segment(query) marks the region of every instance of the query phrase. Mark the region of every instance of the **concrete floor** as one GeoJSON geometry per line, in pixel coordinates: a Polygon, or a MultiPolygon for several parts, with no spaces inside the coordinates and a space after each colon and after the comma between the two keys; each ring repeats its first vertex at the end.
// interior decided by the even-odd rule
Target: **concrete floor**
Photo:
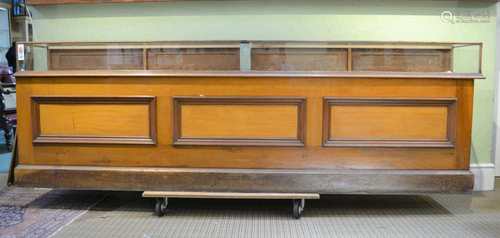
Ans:
{"type": "Polygon", "coordinates": [[[106,237],[288,237],[490,237],[500,237],[500,191],[455,195],[393,196],[323,196],[321,200],[312,200],[307,202],[304,217],[300,220],[292,220],[289,200],[243,200],[171,199],[168,215],[161,218],[155,217],[152,213],[154,202],[149,199],[142,199],[139,192],[128,192],[74,191],[19,188],[11,187],[0,192],[0,237],[106,237]]]}

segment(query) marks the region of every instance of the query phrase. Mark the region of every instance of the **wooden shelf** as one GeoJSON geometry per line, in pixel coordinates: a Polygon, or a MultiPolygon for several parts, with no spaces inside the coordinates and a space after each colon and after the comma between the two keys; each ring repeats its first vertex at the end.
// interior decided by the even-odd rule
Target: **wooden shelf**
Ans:
{"type": "Polygon", "coordinates": [[[158,198],[160,197],[179,198],[209,198],[232,199],[319,199],[320,195],[316,193],[264,193],[232,192],[205,192],[183,191],[146,191],[142,193],[142,197],[158,198]]]}

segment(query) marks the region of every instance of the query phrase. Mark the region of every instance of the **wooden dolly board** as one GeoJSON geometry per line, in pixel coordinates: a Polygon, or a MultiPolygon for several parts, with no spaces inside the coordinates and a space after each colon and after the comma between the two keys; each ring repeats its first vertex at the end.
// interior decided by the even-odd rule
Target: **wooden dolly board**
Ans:
{"type": "Polygon", "coordinates": [[[166,214],[168,203],[168,198],[207,198],[230,199],[292,199],[293,209],[293,218],[298,219],[300,218],[304,210],[305,204],[305,199],[319,199],[320,195],[316,193],[248,193],[226,192],[194,192],[172,191],[144,191],[141,197],[153,198],[157,198],[155,208],[155,215],[160,217],[166,214]]]}

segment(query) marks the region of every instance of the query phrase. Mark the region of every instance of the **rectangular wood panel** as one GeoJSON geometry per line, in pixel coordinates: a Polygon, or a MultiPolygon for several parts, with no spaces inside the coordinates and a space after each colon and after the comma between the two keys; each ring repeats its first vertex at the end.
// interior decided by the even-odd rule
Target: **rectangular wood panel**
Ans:
{"type": "Polygon", "coordinates": [[[166,49],[149,49],[147,52],[148,69],[184,70],[239,70],[240,63],[239,48],[197,48],[175,49],[166,49]]]}
{"type": "Polygon", "coordinates": [[[451,50],[445,49],[352,49],[352,71],[387,71],[410,72],[444,72],[451,71],[451,50]]]}
{"type": "Polygon", "coordinates": [[[329,117],[334,119],[331,123],[330,138],[355,139],[359,140],[365,138],[367,134],[378,139],[420,139],[422,138],[434,140],[445,140],[447,137],[447,106],[429,107],[411,107],[403,105],[401,106],[359,105],[338,105],[331,108],[329,117]]]}
{"type": "Polygon", "coordinates": [[[324,105],[324,146],[366,146],[429,147],[453,147],[455,131],[454,126],[456,118],[455,99],[357,99],[335,98],[325,98],[324,105]]]}
{"type": "Polygon", "coordinates": [[[33,131],[33,143],[86,143],[129,144],[154,144],[156,140],[155,105],[155,97],[32,97],[33,131]]]}
{"type": "MultiPolygon", "coordinates": [[[[271,169],[448,169],[467,169],[470,138],[470,118],[462,115],[470,115],[473,81],[467,78],[467,88],[458,83],[461,79],[452,80],[448,79],[382,78],[305,77],[282,76],[253,77],[223,76],[159,76],[143,75],[117,76],[103,75],[43,77],[20,77],[17,83],[19,128],[19,139],[24,149],[19,151],[22,164],[56,165],[61,164],[79,166],[85,165],[100,166],[126,166],[176,168],[248,168],[271,169]],[[456,137],[455,147],[441,148],[401,147],[372,148],[368,147],[322,147],[323,98],[328,96],[342,98],[418,98],[422,99],[457,98],[457,122],[456,137]],[[242,146],[245,141],[237,140],[224,141],[225,146],[179,146],[187,140],[181,140],[175,145],[173,139],[174,118],[173,97],[181,95],[204,98],[220,97],[283,98],[294,97],[307,98],[306,136],[307,141],[304,146],[291,147],[281,146],[242,146]],[[33,142],[30,122],[34,121],[31,111],[31,97],[42,95],[65,96],[77,94],[100,97],[107,95],[111,97],[118,95],[153,95],[157,97],[158,113],[158,142],[156,146],[96,145],[88,144],[45,144],[41,146],[33,142]],[[236,146],[226,146],[230,142],[234,142],[236,146]]],[[[270,140],[259,140],[257,145],[274,142],[270,140]]],[[[221,102],[216,105],[241,106],[221,102]]],[[[270,106],[280,106],[281,104],[272,102],[270,106]]],[[[289,103],[279,109],[288,108],[289,103]]],[[[276,133],[283,137],[288,135],[281,133],[276,133]]],[[[201,144],[208,141],[194,141],[201,144]]],[[[218,140],[207,140],[213,143],[218,140]]]]}
{"type": "Polygon", "coordinates": [[[275,97],[271,98],[265,97],[174,97],[174,145],[213,145],[290,146],[304,146],[305,98],[275,97]]]}
{"type": "Polygon", "coordinates": [[[315,48],[256,48],[252,50],[252,70],[271,71],[347,71],[347,49],[315,48]]]}
{"type": "Polygon", "coordinates": [[[235,137],[254,138],[271,138],[275,137],[292,138],[296,138],[297,134],[297,111],[298,109],[296,105],[185,105],[181,107],[182,122],[181,120],[181,131],[184,138],[189,137],[200,137],[231,138],[235,137]]]}
{"type": "Polygon", "coordinates": [[[126,70],[143,69],[143,54],[142,49],[49,49],[49,70],[102,70],[106,69],[119,70],[126,70]]]}

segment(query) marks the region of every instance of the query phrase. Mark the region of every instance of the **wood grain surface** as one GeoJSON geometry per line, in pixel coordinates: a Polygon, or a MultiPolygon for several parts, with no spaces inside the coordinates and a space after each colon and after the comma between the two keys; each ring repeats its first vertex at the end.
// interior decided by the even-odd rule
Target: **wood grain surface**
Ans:
{"type": "MultiPolygon", "coordinates": [[[[37,165],[123,166],[205,168],[302,169],[468,169],[469,163],[473,80],[413,79],[351,78],[249,77],[167,77],[102,77],[79,77],[37,78],[19,77],[17,86],[19,131],[20,164],[37,165]],[[280,97],[297,97],[304,98],[306,102],[304,147],[270,146],[266,147],[237,145],[233,146],[188,146],[178,147],[174,145],[174,98],[179,96],[192,97],[244,97],[257,98],[280,97]],[[381,147],[323,147],[323,101],[325,97],[394,99],[401,98],[414,100],[423,99],[456,98],[456,119],[449,122],[453,128],[454,148],[410,147],[385,148],[381,147]],[[138,145],[69,144],[61,145],[38,145],[33,143],[31,97],[36,96],[40,97],[53,95],[72,97],[112,97],[143,96],[156,97],[157,142],[156,146],[138,145]]],[[[395,122],[401,117],[400,111],[395,110],[383,120],[376,123],[395,122]]],[[[419,136],[442,137],[443,127],[436,132],[420,132],[419,136]]],[[[113,120],[103,120],[100,126],[113,128],[117,126],[113,120]]],[[[366,138],[373,138],[372,132],[359,130],[356,135],[366,138]]],[[[442,125],[442,111],[438,110],[436,119],[425,119],[442,125]]],[[[283,118],[284,124],[276,127],[287,127],[294,121],[289,118],[283,118]]],[[[266,135],[262,128],[256,128],[255,135],[266,135]]],[[[222,116],[222,114],[209,114],[207,110],[206,117],[222,116]]],[[[191,133],[203,133],[201,128],[198,132],[193,126],[191,133]]],[[[256,119],[267,114],[274,116],[276,112],[267,112],[256,119]]],[[[280,128],[269,128],[275,134],[280,128]]],[[[270,121],[271,125],[280,122],[270,121]]],[[[401,136],[409,132],[400,132],[401,136]]]]}

